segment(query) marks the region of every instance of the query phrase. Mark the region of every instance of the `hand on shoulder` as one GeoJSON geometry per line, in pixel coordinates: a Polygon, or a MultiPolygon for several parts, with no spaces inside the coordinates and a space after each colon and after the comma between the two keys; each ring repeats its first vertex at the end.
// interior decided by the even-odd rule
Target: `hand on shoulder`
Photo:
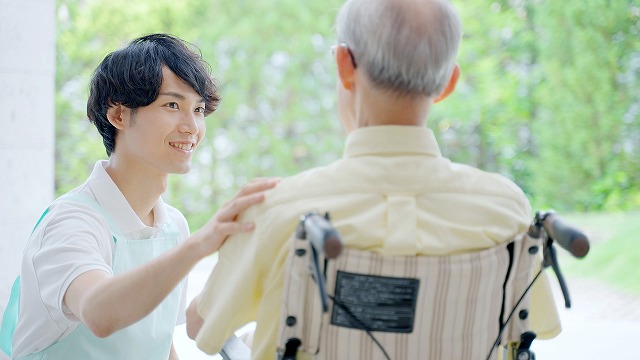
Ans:
{"type": "Polygon", "coordinates": [[[220,247],[229,236],[234,234],[253,231],[255,224],[251,222],[249,223],[242,223],[237,221],[244,211],[255,205],[263,202],[265,198],[265,191],[271,189],[277,185],[281,178],[269,177],[271,178],[257,178],[246,184],[237,192],[235,196],[225,203],[217,212],[202,228],[195,232],[191,239],[198,241],[204,257],[218,250],[220,247]]]}

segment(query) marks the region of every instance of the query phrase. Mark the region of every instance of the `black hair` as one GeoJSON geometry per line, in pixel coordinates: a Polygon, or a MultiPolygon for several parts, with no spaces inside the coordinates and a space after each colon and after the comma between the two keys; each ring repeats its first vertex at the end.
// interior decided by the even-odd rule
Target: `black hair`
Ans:
{"type": "Polygon", "coordinates": [[[157,99],[163,79],[161,67],[165,66],[192,88],[205,100],[205,116],[215,111],[221,99],[218,90],[218,86],[210,75],[210,67],[203,59],[199,49],[190,43],[169,34],[151,34],[134,39],[126,47],[108,54],[96,69],[91,79],[89,96],[87,104],[87,116],[101,134],[106,151],[109,157],[114,150],[117,130],[107,119],[107,109],[117,104],[123,105],[135,111],[139,108],[150,104],[157,99]]]}

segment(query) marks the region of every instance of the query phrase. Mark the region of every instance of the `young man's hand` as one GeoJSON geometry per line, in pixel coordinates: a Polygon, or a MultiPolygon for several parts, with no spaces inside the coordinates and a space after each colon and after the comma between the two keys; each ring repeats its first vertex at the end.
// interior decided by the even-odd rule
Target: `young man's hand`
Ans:
{"type": "Polygon", "coordinates": [[[281,178],[256,178],[241,188],[240,190],[231,200],[227,201],[209,221],[190,238],[199,242],[199,247],[203,257],[217,251],[224,242],[229,236],[234,234],[253,231],[255,223],[241,223],[237,221],[244,211],[250,207],[264,201],[265,196],[263,191],[274,188],[281,178]]]}

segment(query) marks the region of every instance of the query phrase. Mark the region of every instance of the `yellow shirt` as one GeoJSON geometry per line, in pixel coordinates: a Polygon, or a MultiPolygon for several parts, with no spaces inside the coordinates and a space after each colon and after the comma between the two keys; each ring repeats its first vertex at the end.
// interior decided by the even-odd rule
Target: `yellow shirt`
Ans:
{"type": "MultiPolygon", "coordinates": [[[[313,169],[283,180],[277,187],[268,193],[264,203],[251,209],[245,214],[243,221],[255,220],[256,228],[253,233],[233,236],[220,250],[219,260],[203,290],[198,312],[205,322],[197,338],[198,347],[208,353],[217,353],[236,329],[251,321],[257,321],[252,350],[254,359],[273,359],[277,348],[276,339],[282,299],[285,260],[290,247],[289,242],[301,215],[310,211],[329,212],[333,224],[340,233],[347,247],[373,251],[386,255],[445,255],[481,250],[512,239],[527,230],[532,220],[530,204],[520,189],[506,178],[464,165],[453,163],[442,157],[433,133],[427,128],[408,126],[379,126],[360,129],[351,133],[346,142],[343,158],[327,166],[313,169]]],[[[559,319],[548,287],[538,285],[534,298],[542,312],[532,308],[532,316],[541,318],[539,331],[553,336],[559,332],[559,319]]]]}

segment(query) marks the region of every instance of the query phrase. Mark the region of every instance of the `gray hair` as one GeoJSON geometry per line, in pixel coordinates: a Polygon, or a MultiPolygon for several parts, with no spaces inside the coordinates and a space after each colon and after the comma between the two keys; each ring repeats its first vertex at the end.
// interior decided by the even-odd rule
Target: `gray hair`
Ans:
{"type": "Polygon", "coordinates": [[[456,58],[462,34],[461,21],[456,8],[447,0],[431,0],[427,1],[405,0],[348,0],[339,11],[336,24],[338,41],[346,43],[352,52],[358,67],[362,67],[366,74],[375,86],[402,95],[425,95],[429,97],[437,96],[443,91],[449,80],[456,62],[456,58]]]}

